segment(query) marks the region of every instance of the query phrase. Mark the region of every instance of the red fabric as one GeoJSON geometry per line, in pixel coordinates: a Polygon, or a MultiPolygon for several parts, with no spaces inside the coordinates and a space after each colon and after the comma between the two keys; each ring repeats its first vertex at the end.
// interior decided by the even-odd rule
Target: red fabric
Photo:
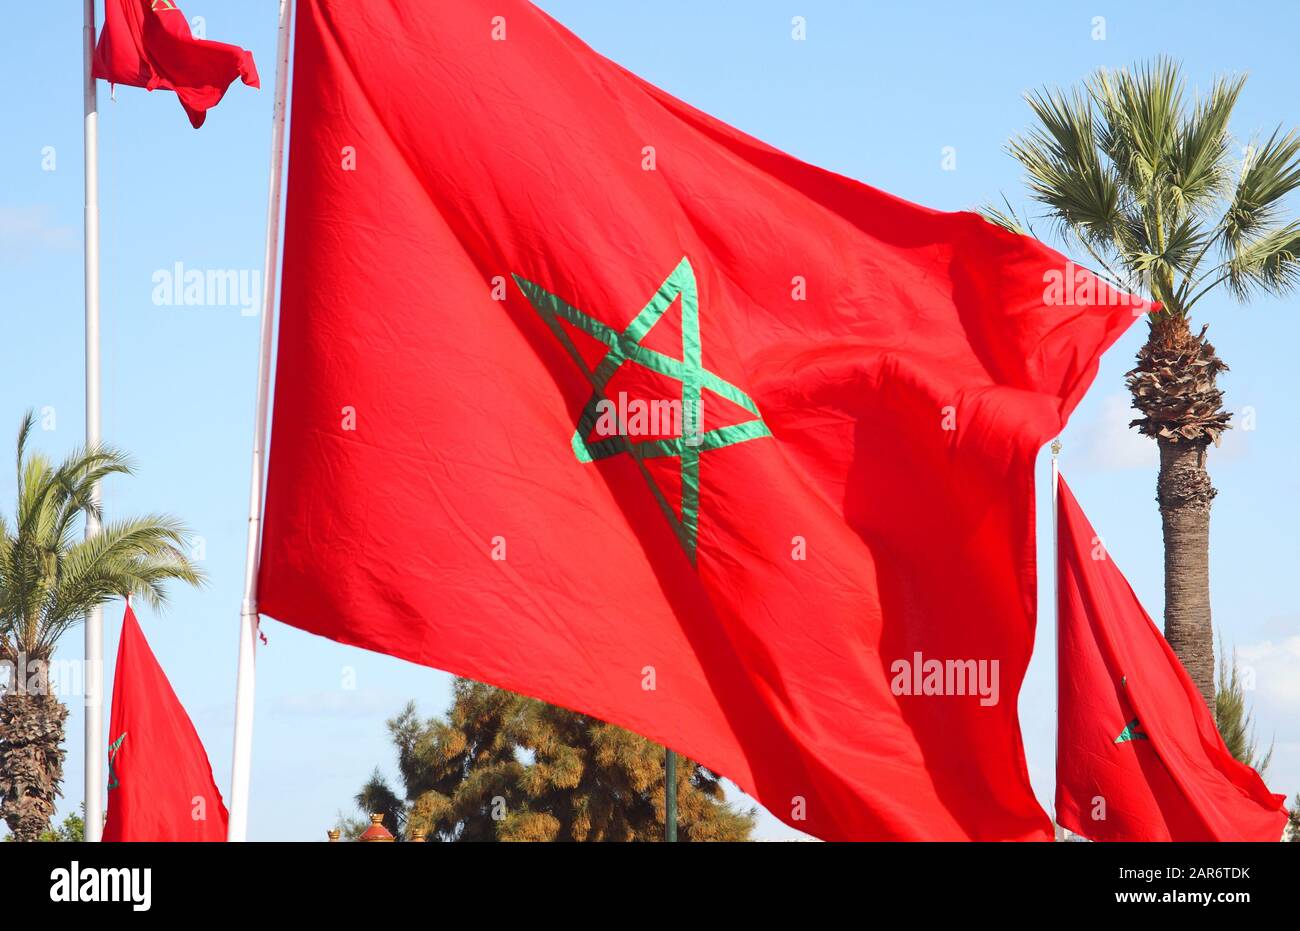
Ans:
{"type": "Polygon", "coordinates": [[[1199,691],[1101,543],[1063,479],[1058,496],[1059,568],[1059,721],[1056,806],[1058,822],[1070,831],[1098,841],[1279,841],[1286,823],[1284,796],[1271,794],[1256,772],[1231,756],[1199,691]]]}
{"type": "MultiPolygon", "coordinates": [[[[519,0],[429,5],[308,1],[299,5],[279,350],[260,594],[261,612],[324,636],[486,681],[619,723],[725,773],[790,824],[824,838],[1048,838],[1051,823],[1030,792],[1015,707],[1036,624],[1032,464],[1094,377],[1099,356],[1134,319],[1131,306],[1044,306],[1044,273],[1065,269],[1062,256],[968,214],[937,213],[795,160],[703,114],[600,57],[546,15],[519,0]],[[698,549],[692,562],[652,489],[681,520],[684,456],[578,460],[572,435],[594,386],[513,275],[542,287],[616,331],[628,327],[685,257],[695,273],[703,367],[749,395],[772,435],[698,453],[698,549]],[[1001,697],[893,695],[892,666],[920,651],[924,659],[999,661],[1001,697]],[[505,40],[493,40],[493,17],[504,16],[505,40]]],[[[670,400],[685,389],[645,358],[619,366],[606,394],[670,400]]],[[[683,302],[678,298],[644,344],[683,361],[683,302]]],[[[704,390],[704,429],[753,420],[752,414],[704,390]]],[[[585,366],[596,367],[606,346],[562,322],[585,366]]]]}
{"type": "Polygon", "coordinates": [[[227,812],[214,780],[204,747],[151,650],[129,605],[125,613],[115,670],[110,729],[108,813],[103,832],[104,841],[226,841],[227,812]]]}
{"type": "Polygon", "coordinates": [[[197,128],[203,124],[207,111],[218,104],[233,81],[239,77],[250,87],[261,87],[252,53],[234,45],[193,38],[188,20],[173,0],[104,0],[104,23],[93,60],[93,76],[117,84],[175,91],[193,126],[197,128]]]}

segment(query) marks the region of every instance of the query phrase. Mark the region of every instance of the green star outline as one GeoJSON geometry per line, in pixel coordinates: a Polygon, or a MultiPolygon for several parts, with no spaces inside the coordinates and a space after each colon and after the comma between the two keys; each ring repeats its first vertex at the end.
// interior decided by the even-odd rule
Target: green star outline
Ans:
{"type": "Polygon", "coordinates": [[[115,758],[122,744],[126,738],[127,732],[124,731],[116,740],[111,743],[109,747],[108,772],[108,779],[107,788],[110,790],[117,788],[120,783],[115,767],[115,758]]]}
{"type": "Polygon", "coordinates": [[[1145,740],[1149,739],[1147,735],[1139,730],[1139,719],[1135,718],[1129,721],[1113,743],[1119,744],[1135,740],[1145,740]]]}
{"type": "Polygon", "coordinates": [[[587,463],[626,453],[634,459],[692,564],[696,560],[699,514],[699,470],[701,453],[772,435],[753,400],[743,390],[702,367],[697,280],[688,259],[684,256],[643,308],[621,333],[518,274],[511,277],[592,385],[593,391],[580,416],[571,443],[577,461],[587,463]],[[589,442],[597,420],[597,408],[614,373],[627,361],[682,382],[683,434],[689,433],[686,424],[697,419],[704,387],[755,415],[755,420],[673,438],[633,442],[625,434],[589,442]],[[642,342],[680,294],[682,310],[682,361],[643,346],[642,342]],[[682,507],[680,520],[647,469],[643,460],[674,456],[681,458],[682,507]],[[564,320],[609,348],[594,370],[589,367],[560,321],[564,320]]]}

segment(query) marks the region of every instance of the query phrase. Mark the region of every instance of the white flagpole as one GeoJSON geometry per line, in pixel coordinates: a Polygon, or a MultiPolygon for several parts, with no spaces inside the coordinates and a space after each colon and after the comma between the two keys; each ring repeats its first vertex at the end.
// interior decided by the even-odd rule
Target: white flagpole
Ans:
{"type": "Polygon", "coordinates": [[[264,262],[264,285],[261,322],[257,396],[251,474],[244,593],[241,608],[232,773],[227,840],[237,842],[246,840],[250,784],[255,682],[255,656],[258,631],[257,580],[260,558],[262,513],[272,345],[276,307],[280,214],[292,11],[294,0],[280,0],[275,92],[264,262]]]}
{"type": "MultiPolygon", "coordinates": [[[[1052,607],[1055,635],[1055,668],[1054,685],[1056,689],[1054,727],[1054,770],[1059,752],[1059,700],[1060,678],[1059,667],[1060,645],[1059,586],[1059,546],[1058,501],[1059,477],[1058,456],[1063,446],[1057,438],[1051,445],[1052,566],[1052,607]]],[[[1056,842],[1065,840],[1065,830],[1054,820],[1054,834],[1056,842]]],[[[1053,806],[1055,814],[1055,800],[1053,806]]]]}
{"type": "MultiPolygon", "coordinates": [[[[84,0],[83,52],[84,74],[84,218],[86,445],[92,448],[100,443],[100,311],[97,86],[92,71],[96,32],[95,0],[84,0]]],[[[97,607],[89,611],[85,620],[84,711],[85,789],[85,840],[93,843],[102,837],[104,779],[102,762],[107,751],[104,743],[102,712],[103,675],[103,611],[97,607]]],[[[92,537],[99,532],[99,519],[87,512],[85,536],[92,537]]],[[[91,498],[98,507],[102,501],[100,488],[96,484],[91,498]]]]}

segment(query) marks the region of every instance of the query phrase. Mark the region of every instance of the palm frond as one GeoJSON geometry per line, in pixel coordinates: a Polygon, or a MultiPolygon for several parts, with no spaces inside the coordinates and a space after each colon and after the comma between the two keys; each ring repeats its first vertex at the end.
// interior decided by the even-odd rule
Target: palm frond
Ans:
{"type": "Polygon", "coordinates": [[[1162,57],[1135,68],[1112,72],[1102,68],[1088,84],[1091,97],[1101,109],[1102,117],[1099,135],[1101,146],[1118,170],[1126,186],[1133,190],[1151,193],[1169,167],[1169,154],[1176,149],[1182,121],[1184,86],[1177,63],[1168,58],[1162,57]]]}
{"type": "Polygon", "coordinates": [[[1029,236],[1033,235],[1029,224],[1021,219],[1004,197],[1005,210],[988,203],[976,207],[976,212],[987,221],[1008,231],[1016,234],[1029,236]]]}
{"type": "Polygon", "coordinates": [[[39,453],[33,453],[28,456],[19,473],[18,498],[16,516],[17,531],[21,535],[35,536],[40,539],[46,539],[55,524],[55,507],[59,488],[54,470],[49,460],[39,453]]]}
{"type": "Polygon", "coordinates": [[[1250,147],[1221,223],[1222,236],[1231,256],[1244,241],[1256,236],[1276,222],[1282,199],[1300,188],[1300,134],[1293,130],[1283,135],[1279,127],[1262,145],[1250,147]]]}
{"type": "Polygon", "coordinates": [[[20,481],[24,467],[26,446],[35,421],[34,411],[28,410],[25,414],[18,433],[17,442],[17,455],[16,459],[17,471],[20,481]]]}
{"type": "Polygon", "coordinates": [[[1115,228],[1123,219],[1118,178],[1112,168],[1101,160],[1092,105],[1088,98],[1077,92],[1068,96],[1058,91],[1041,91],[1028,94],[1027,99],[1040,124],[1028,133],[1010,141],[1009,152],[1026,168],[1031,196],[1047,207],[1051,215],[1066,224],[1071,232],[1095,244],[1109,244],[1115,238],[1115,228]]]}
{"type": "Polygon", "coordinates": [[[1255,291],[1279,294],[1288,292],[1300,285],[1300,219],[1247,242],[1239,243],[1227,264],[1227,281],[1234,294],[1244,301],[1255,291]]]}
{"type": "Polygon", "coordinates": [[[0,650],[21,649],[34,656],[49,655],[60,636],[92,609],[115,597],[134,595],[153,607],[165,604],[169,581],[202,586],[206,576],[186,555],[190,533],[181,523],[170,517],[150,516],[108,523],[90,540],[78,540],[78,522],[84,514],[100,515],[93,489],[108,477],[132,472],[127,456],[105,445],[76,449],[55,467],[45,455],[27,449],[34,418],[28,413],[19,432],[18,489],[13,525],[0,520],[0,650]]]}
{"type": "Polygon", "coordinates": [[[1199,216],[1218,203],[1230,184],[1230,158],[1231,138],[1228,123],[1245,83],[1244,75],[1217,78],[1207,96],[1199,100],[1191,113],[1181,120],[1175,146],[1171,154],[1170,190],[1180,218],[1199,216]]]}
{"type": "Polygon", "coordinates": [[[112,475],[129,475],[133,472],[129,459],[122,453],[110,447],[98,446],[77,450],[61,463],[53,480],[58,486],[57,503],[61,516],[52,531],[59,539],[68,539],[76,519],[83,514],[92,516],[98,521],[102,521],[102,514],[95,491],[99,484],[112,475]]]}
{"type": "Polygon", "coordinates": [[[185,556],[189,532],[181,523],[170,517],[155,515],[108,523],[94,536],[75,545],[62,557],[60,569],[62,595],[51,605],[50,615],[66,614],[65,609],[83,600],[78,592],[93,592],[97,586],[108,586],[108,597],[135,594],[149,602],[161,604],[164,599],[148,581],[155,579],[175,579],[196,585],[204,583],[203,573],[185,556]]]}
{"type": "Polygon", "coordinates": [[[1140,249],[1132,249],[1126,262],[1130,267],[1145,277],[1160,281],[1174,281],[1179,274],[1187,275],[1214,236],[1191,217],[1185,217],[1166,232],[1159,252],[1140,249]]]}

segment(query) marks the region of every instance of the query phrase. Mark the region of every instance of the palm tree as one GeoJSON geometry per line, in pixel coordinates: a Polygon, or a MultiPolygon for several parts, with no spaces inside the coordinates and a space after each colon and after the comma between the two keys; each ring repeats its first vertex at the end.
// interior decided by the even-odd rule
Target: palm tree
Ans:
{"type": "Polygon", "coordinates": [[[29,412],[20,428],[17,446],[17,504],[12,528],[0,514],[0,662],[9,672],[9,681],[0,696],[0,813],[17,841],[36,840],[46,831],[61,789],[66,708],[51,689],[50,662],[59,638],[95,608],[116,597],[134,595],[154,607],[165,602],[164,582],[175,579],[199,586],[204,578],[184,554],[187,530],[172,517],[152,516],[105,524],[94,538],[82,540],[82,515],[100,513],[93,496],[94,485],[111,475],[132,473],[124,455],[105,446],[78,450],[56,467],[46,457],[26,449],[34,418],[29,412]]]}
{"type": "MultiPolygon", "coordinates": [[[[1244,85],[1244,77],[1216,78],[1208,93],[1189,100],[1179,64],[1163,59],[1130,70],[1100,71],[1071,93],[1048,89],[1026,95],[1037,122],[1029,134],[1013,139],[1008,150],[1026,169],[1029,192],[1066,246],[1080,246],[1111,281],[1126,290],[1141,290],[1162,306],[1148,316],[1149,334],[1126,381],[1140,416],[1129,424],[1159,444],[1157,495],[1164,533],[1165,635],[1209,705],[1214,708],[1214,657],[1208,570],[1209,515],[1215,492],[1206,468],[1207,451],[1230,425],[1217,379],[1227,368],[1206,338],[1206,326],[1194,333],[1190,313],[1203,296],[1223,286],[1242,303],[1257,292],[1282,294],[1300,283],[1300,222],[1284,215],[1283,199],[1300,185],[1300,134],[1279,129],[1235,155],[1228,122],[1244,85]]],[[[1019,232],[1033,231],[1009,209],[984,208],[986,218],[1019,232]]]]}

